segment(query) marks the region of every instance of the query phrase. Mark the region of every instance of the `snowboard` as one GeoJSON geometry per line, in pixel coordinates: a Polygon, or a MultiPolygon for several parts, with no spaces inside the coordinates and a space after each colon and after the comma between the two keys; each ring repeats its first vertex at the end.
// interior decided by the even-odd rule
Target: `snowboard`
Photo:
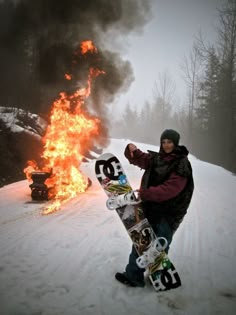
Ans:
{"type": "MultiPolygon", "coordinates": [[[[144,214],[142,204],[129,204],[115,209],[124,226],[127,231],[140,259],[147,253],[158,240],[152,228],[144,214]]],[[[95,172],[97,178],[108,198],[113,198],[116,196],[132,192],[132,188],[128,181],[127,177],[121,164],[117,157],[110,153],[105,153],[97,158],[95,165],[95,172]]],[[[164,250],[154,260],[145,267],[148,272],[148,275],[151,283],[156,291],[164,291],[176,288],[182,284],[178,273],[173,264],[168,257],[164,250]]],[[[133,199],[137,198],[134,193],[133,199]]],[[[138,261],[137,264],[139,266],[138,261]]]]}

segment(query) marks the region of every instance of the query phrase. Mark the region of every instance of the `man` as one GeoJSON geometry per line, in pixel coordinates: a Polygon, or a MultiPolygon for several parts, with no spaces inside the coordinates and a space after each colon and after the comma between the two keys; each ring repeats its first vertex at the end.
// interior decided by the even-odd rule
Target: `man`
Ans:
{"type": "MultiPolygon", "coordinates": [[[[160,140],[160,148],[159,153],[151,151],[145,153],[140,150],[132,143],[127,145],[124,153],[129,162],[145,170],[141,183],[139,194],[142,201],[145,214],[158,238],[159,237],[164,237],[168,240],[167,254],[173,236],[183,219],[186,213],[191,200],[194,187],[191,165],[187,157],[189,152],[185,146],[179,146],[180,136],[178,132],[171,129],[167,129],[162,134],[160,140]]],[[[144,277],[144,269],[139,268],[136,263],[137,253],[133,246],[126,269],[124,273],[116,273],[115,277],[119,281],[127,285],[141,287],[145,286],[144,277]]]]}

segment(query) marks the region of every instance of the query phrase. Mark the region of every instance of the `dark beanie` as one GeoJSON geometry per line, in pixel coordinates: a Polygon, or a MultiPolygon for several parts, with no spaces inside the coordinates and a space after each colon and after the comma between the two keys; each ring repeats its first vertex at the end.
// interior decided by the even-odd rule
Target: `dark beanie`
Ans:
{"type": "Polygon", "coordinates": [[[178,146],[180,138],[180,136],[178,132],[172,129],[166,129],[162,134],[160,140],[162,143],[162,140],[167,139],[171,140],[174,144],[176,146],[178,146]]]}

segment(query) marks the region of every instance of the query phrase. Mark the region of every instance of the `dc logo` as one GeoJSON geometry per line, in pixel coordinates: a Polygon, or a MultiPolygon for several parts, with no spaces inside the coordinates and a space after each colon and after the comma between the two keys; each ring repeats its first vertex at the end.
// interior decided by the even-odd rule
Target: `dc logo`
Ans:
{"type": "Polygon", "coordinates": [[[127,183],[127,179],[126,175],[120,175],[119,178],[119,184],[121,185],[125,185],[127,183]]]}

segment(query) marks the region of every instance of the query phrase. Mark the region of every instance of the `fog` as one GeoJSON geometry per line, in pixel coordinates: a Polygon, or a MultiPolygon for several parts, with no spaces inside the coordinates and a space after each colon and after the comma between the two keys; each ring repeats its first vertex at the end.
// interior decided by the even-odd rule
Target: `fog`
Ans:
{"type": "Polygon", "coordinates": [[[159,82],[159,74],[167,71],[174,81],[176,86],[175,93],[178,104],[183,105],[186,99],[187,95],[186,87],[181,70],[181,64],[185,55],[189,53],[195,37],[201,29],[205,41],[213,43],[216,38],[216,26],[218,25],[217,10],[225,0],[202,0],[198,1],[192,0],[180,0],[176,1],[168,0],[152,0],[152,17],[144,28],[142,33],[123,36],[122,55],[130,61],[132,65],[134,74],[134,80],[128,91],[118,98],[117,103],[114,104],[113,108],[118,114],[122,112],[127,103],[138,108],[142,107],[146,101],[153,99],[153,89],[155,89],[155,82],[159,82]]]}

